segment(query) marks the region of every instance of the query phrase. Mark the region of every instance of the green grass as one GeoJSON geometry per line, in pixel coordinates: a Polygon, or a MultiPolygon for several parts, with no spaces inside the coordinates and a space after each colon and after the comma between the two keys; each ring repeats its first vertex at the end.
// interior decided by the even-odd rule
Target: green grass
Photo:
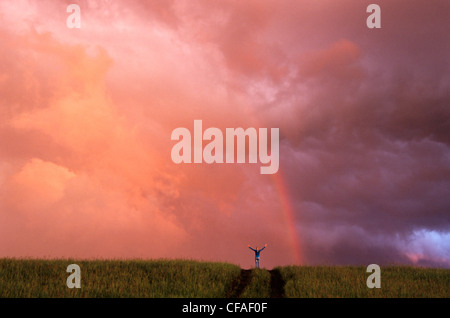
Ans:
{"type": "Polygon", "coordinates": [[[371,289],[367,287],[366,281],[370,273],[366,273],[366,267],[346,266],[339,267],[321,266],[288,266],[279,268],[280,272],[285,283],[284,288],[285,296],[293,298],[306,297],[345,298],[353,298],[357,297],[370,298],[415,298],[442,297],[446,298],[450,297],[450,270],[412,267],[406,266],[387,266],[381,268],[381,288],[375,288],[371,289]]]}
{"type": "MultiPolygon", "coordinates": [[[[241,270],[239,266],[227,263],[193,261],[189,260],[59,260],[0,259],[0,298],[12,297],[19,298],[87,297],[186,298],[218,298],[236,296],[241,277],[241,270]],[[78,264],[81,269],[81,289],[70,289],[65,285],[69,275],[66,271],[68,264],[78,264]]],[[[370,273],[366,273],[366,267],[346,266],[284,266],[275,269],[281,274],[285,297],[295,298],[302,297],[325,297],[329,298],[342,297],[411,297],[415,298],[432,297],[450,298],[450,270],[399,266],[381,267],[381,289],[369,289],[365,284],[370,273]]],[[[271,273],[264,269],[253,269],[244,287],[237,296],[243,298],[268,298],[271,294],[271,273]]]]}
{"type": "Polygon", "coordinates": [[[177,260],[158,260],[154,261],[134,260],[127,261],[111,260],[80,261],[72,260],[26,260],[0,259],[0,297],[91,297],[121,297],[170,298],[185,297],[192,298],[215,297],[225,297],[231,288],[231,283],[240,276],[240,268],[234,264],[177,260]],[[77,263],[81,269],[81,289],[69,289],[66,285],[67,277],[71,274],[66,272],[67,265],[77,263]]]}

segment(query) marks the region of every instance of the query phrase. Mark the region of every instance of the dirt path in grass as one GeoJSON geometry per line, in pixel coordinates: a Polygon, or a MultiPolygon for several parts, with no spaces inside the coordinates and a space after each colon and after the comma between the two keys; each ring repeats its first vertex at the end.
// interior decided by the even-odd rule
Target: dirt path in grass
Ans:
{"type": "Polygon", "coordinates": [[[271,280],[270,282],[271,288],[271,292],[270,297],[273,298],[280,298],[284,297],[284,286],[285,282],[284,282],[280,273],[278,269],[274,269],[269,271],[271,276],[271,280]]]}
{"type": "Polygon", "coordinates": [[[234,282],[232,288],[232,293],[229,298],[239,298],[245,289],[248,284],[250,280],[251,272],[251,270],[247,270],[241,269],[241,273],[240,274],[239,279],[234,282]]]}

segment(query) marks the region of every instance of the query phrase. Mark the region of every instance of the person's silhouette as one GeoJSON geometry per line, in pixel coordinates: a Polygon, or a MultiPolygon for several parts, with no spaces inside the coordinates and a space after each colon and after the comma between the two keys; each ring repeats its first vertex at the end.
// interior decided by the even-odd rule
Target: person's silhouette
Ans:
{"type": "Polygon", "coordinates": [[[257,246],[256,249],[252,248],[249,244],[248,247],[255,252],[255,266],[256,268],[260,268],[260,252],[266,248],[267,246],[267,244],[265,244],[265,246],[261,249],[260,250],[257,246]]]}

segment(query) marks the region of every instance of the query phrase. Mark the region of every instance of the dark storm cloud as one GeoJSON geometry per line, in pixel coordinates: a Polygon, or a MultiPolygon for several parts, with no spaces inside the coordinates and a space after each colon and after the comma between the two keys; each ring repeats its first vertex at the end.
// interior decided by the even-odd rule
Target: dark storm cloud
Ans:
{"type": "Polygon", "coordinates": [[[416,251],[407,243],[415,238],[415,233],[424,229],[442,234],[441,246],[450,228],[450,88],[449,66],[444,57],[450,55],[448,36],[448,23],[443,12],[449,12],[449,6],[439,2],[435,7],[413,2],[403,10],[396,2],[382,7],[387,13],[383,18],[383,37],[375,36],[371,44],[363,37],[371,37],[363,27],[359,35],[349,34],[350,40],[339,40],[302,57],[297,75],[288,88],[282,90],[271,104],[273,108],[283,104],[289,115],[276,117],[271,121],[283,127],[285,145],[280,155],[285,177],[289,180],[289,188],[297,209],[300,236],[304,243],[305,259],[312,263],[365,263],[414,262],[418,264],[449,266],[449,260],[444,257],[436,261],[429,255],[413,259],[416,251]],[[389,21],[395,9],[403,14],[394,21],[389,21]]]}

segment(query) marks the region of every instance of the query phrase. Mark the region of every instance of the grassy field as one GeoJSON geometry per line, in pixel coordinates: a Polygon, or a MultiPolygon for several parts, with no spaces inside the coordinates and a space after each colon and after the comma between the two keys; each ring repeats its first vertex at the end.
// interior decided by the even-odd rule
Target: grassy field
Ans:
{"type": "Polygon", "coordinates": [[[290,297],[295,298],[299,297],[352,298],[358,297],[369,298],[406,298],[413,297],[417,298],[440,297],[450,298],[450,270],[412,267],[406,266],[390,266],[381,268],[381,288],[375,288],[371,289],[367,287],[366,281],[370,273],[366,273],[366,267],[361,267],[347,266],[337,267],[321,266],[315,267],[303,266],[301,267],[295,266],[284,267],[278,268],[285,283],[284,288],[285,297],[290,297]]]}
{"type": "Polygon", "coordinates": [[[381,289],[370,289],[365,285],[368,274],[365,267],[288,266],[276,268],[270,271],[263,269],[244,270],[237,266],[229,263],[206,262],[183,260],[98,260],[91,261],[65,260],[38,260],[0,259],[0,298],[12,297],[19,298],[88,297],[185,298],[257,298],[280,297],[296,298],[301,297],[365,297],[450,297],[450,270],[392,266],[381,268],[381,289]],[[70,274],[65,271],[69,264],[78,264],[81,269],[81,289],[69,289],[66,285],[67,278],[70,274]]]}
{"type": "Polygon", "coordinates": [[[232,282],[238,279],[240,274],[240,268],[233,264],[177,260],[158,260],[154,261],[132,260],[128,261],[110,260],[106,261],[46,260],[22,260],[0,259],[0,297],[125,297],[166,298],[187,297],[191,298],[210,297],[225,297],[230,290],[232,282]],[[71,274],[66,272],[68,264],[78,264],[81,269],[81,289],[69,289],[66,284],[67,277],[71,274]]]}

